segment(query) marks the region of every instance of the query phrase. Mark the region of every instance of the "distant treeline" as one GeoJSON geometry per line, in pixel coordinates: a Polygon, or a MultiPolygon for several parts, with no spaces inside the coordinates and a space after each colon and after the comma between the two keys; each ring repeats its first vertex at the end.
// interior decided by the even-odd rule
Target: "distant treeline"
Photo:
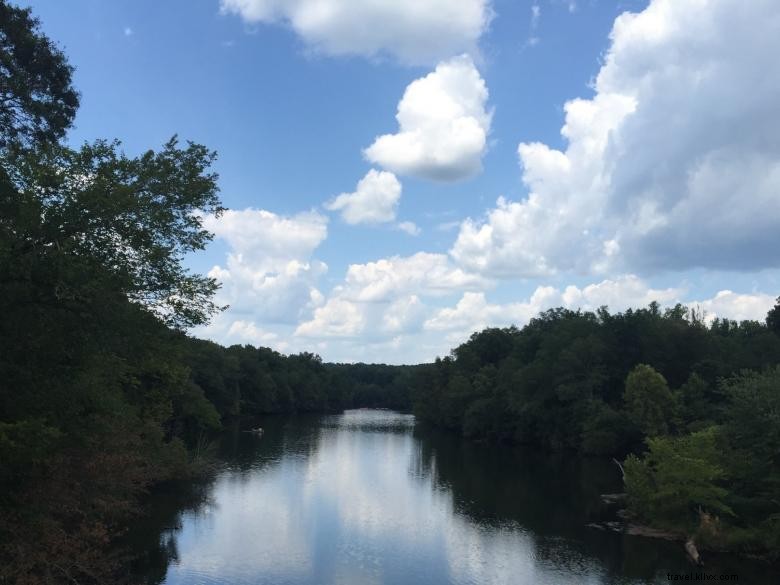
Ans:
{"type": "Polygon", "coordinates": [[[215,343],[186,337],[184,359],[189,369],[192,381],[199,388],[221,417],[247,416],[276,413],[341,411],[346,408],[371,407],[411,410],[410,390],[412,377],[419,366],[396,367],[379,364],[324,364],[319,356],[309,353],[285,356],[271,349],[237,345],[225,348],[215,343]]]}
{"type": "Polygon", "coordinates": [[[655,302],[647,308],[611,314],[605,307],[593,313],[555,308],[540,315],[523,328],[489,329],[475,334],[446,357],[419,372],[411,395],[418,418],[478,440],[534,445],[550,451],[569,450],[625,458],[624,470],[630,508],[638,520],[694,537],[710,548],[763,552],[780,550],[780,298],[764,322],[716,319],[707,325],[702,315],[679,305],[662,311],[655,302]]]}

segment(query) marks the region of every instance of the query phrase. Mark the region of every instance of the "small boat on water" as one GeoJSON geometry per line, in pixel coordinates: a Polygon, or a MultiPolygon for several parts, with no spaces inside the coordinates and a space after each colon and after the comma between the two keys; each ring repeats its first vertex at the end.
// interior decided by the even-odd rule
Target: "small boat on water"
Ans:
{"type": "Polygon", "coordinates": [[[251,429],[249,429],[243,432],[250,433],[257,435],[262,435],[264,432],[263,428],[259,427],[251,429]]]}

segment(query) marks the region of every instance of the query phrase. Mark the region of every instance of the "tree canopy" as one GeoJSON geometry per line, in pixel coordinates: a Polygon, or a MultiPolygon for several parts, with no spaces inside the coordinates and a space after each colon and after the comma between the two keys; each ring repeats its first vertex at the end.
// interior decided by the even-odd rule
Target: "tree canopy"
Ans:
{"type": "Polygon", "coordinates": [[[0,0],[0,149],[7,149],[13,145],[27,147],[42,143],[47,144],[54,143],[62,138],[74,119],[79,103],[79,95],[72,86],[73,68],[69,65],[65,56],[50,39],[40,31],[40,23],[31,13],[30,9],[15,7],[4,0],[0,0]]]}

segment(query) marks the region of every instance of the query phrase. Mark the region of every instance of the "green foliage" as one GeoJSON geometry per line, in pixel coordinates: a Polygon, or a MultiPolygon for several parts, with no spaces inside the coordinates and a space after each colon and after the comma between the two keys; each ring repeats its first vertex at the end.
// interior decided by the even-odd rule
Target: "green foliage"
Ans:
{"type": "Polygon", "coordinates": [[[632,441],[633,428],[627,421],[625,416],[599,399],[594,399],[588,404],[581,435],[581,448],[583,452],[590,454],[597,454],[601,455],[613,453],[616,445],[628,444],[632,441]]]}
{"type": "Polygon", "coordinates": [[[100,141],[76,151],[62,147],[48,148],[45,153],[29,152],[19,158],[2,160],[12,183],[0,202],[0,262],[8,277],[9,293],[23,294],[25,284],[53,289],[54,301],[69,307],[84,305],[107,289],[143,306],[171,326],[184,327],[205,323],[219,308],[210,300],[218,286],[213,279],[189,273],[182,265],[183,255],[203,248],[212,236],[202,228],[202,213],[221,213],[215,174],[208,172],[215,156],[200,145],[190,143],[182,149],[174,137],[159,152],[149,151],[137,158],[128,158],[119,151],[119,144],[100,141]]]}
{"type": "Polygon", "coordinates": [[[733,511],[725,502],[728,492],[722,485],[726,475],[720,463],[720,454],[717,444],[718,427],[712,427],[683,437],[656,437],[648,439],[648,452],[643,460],[631,455],[625,462],[625,481],[631,507],[642,516],[672,528],[689,529],[697,525],[700,511],[723,515],[733,515],[733,511]]]}
{"type": "Polygon", "coordinates": [[[766,324],[769,329],[779,335],[780,335],[780,297],[778,297],[777,302],[773,308],[769,312],[766,319],[766,324]]]}
{"type": "Polygon", "coordinates": [[[612,315],[604,306],[595,313],[554,309],[544,312],[521,329],[489,330],[474,335],[448,357],[420,369],[412,380],[414,410],[420,420],[455,429],[472,439],[526,443],[550,450],[572,449],[599,455],[632,453],[625,462],[626,480],[632,510],[651,524],[696,534],[698,541],[718,547],[758,551],[773,550],[780,541],[780,386],[780,338],[771,328],[773,312],[766,324],[715,319],[708,327],[699,314],[679,306],[663,311],[656,303],[646,308],[612,315]]]}
{"type": "Polygon", "coordinates": [[[667,434],[670,428],[669,423],[674,413],[675,401],[664,377],[650,366],[643,364],[638,364],[629,374],[626,380],[626,387],[624,395],[627,413],[631,420],[646,436],[655,436],[667,434]]]}
{"type": "Polygon", "coordinates": [[[16,145],[25,147],[54,143],[63,136],[75,116],[80,98],[71,84],[73,70],[62,53],[51,40],[41,33],[39,21],[31,15],[31,11],[13,6],[4,0],[0,0],[0,152],[16,145]]]}
{"type": "Polygon", "coordinates": [[[780,365],[760,372],[744,372],[721,382],[721,389],[729,398],[729,415],[724,424],[730,472],[735,479],[735,484],[739,492],[745,496],[765,502],[773,502],[772,506],[752,511],[760,515],[780,514],[780,365]]]}
{"type": "MultiPolygon", "coordinates": [[[[719,394],[725,397],[724,417],[721,425],[676,438],[660,437],[648,440],[649,452],[641,459],[630,455],[625,464],[627,489],[632,510],[654,524],[696,532],[704,543],[715,547],[753,551],[776,550],[780,539],[780,366],[760,372],[746,371],[719,382],[719,394]]],[[[702,380],[692,379],[688,384],[703,389],[702,380]]]]}
{"type": "Polygon", "coordinates": [[[212,236],[202,228],[203,213],[220,213],[215,176],[209,169],[215,156],[200,145],[190,144],[182,148],[174,138],[161,149],[131,159],[120,152],[118,142],[99,141],[76,150],[57,144],[75,115],[79,97],[71,87],[71,68],[52,42],[41,34],[29,12],[0,1],[0,313],[0,521],[0,541],[15,544],[0,550],[0,580],[12,582],[21,575],[30,580],[91,582],[96,574],[106,578],[112,569],[102,554],[144,489],[156,482],[187,473],[187,443],[205,431],[219,427],[219,414],[194,382],[182,357],[183,334],[175,330],[204,322],[219,309],[211,300],[217,284],[211,279],[188,272],[181,263],[185,254],[203,248],[212,236]]]}
{"type": "Polygon", "coordinates": [[[645,308],[612,315],[605,307],[594,313],[554,309],[541,314],[522,329],[489,330],[473,335],[469,341],[452,351],[452,357],[440,359],[412,381],[415,413],[423,420],[457,429],[470,436],[538,445],[552,450],[575,449],[590,453],[622,454],[641,448],[643,436],[701,429],[725,421],[729,400],[716,380],[745,368],[756,369],[780,362],[780,337],[756,322],[739,323],[716,320],[708,328],[698,314],[679,306],[662,312],[658,305],[645,308]],[[488,404],[495,406],[491,421],[487,412],[488,404]],[[638,363],[646,365],[631,376],[638,363]]]}

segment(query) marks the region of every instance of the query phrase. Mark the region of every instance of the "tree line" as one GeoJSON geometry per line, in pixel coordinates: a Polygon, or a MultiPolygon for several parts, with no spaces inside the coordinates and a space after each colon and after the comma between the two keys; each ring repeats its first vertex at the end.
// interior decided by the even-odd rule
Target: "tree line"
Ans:
{"type": "Polygon", "coordinates": [[[614,314],[603,308],[595,312],[552,309],[543,313],[521,328],[484,329],[418,374],[412,394],[417,418],[477,440],[533,445],[551,451],[571,450],[586,454],[625,458],[624,472],[630,510],[639,521],[694,537],[710,548],[756,552],[780,551],[780,298],[764,322],[717,319],[708,322],[701,313],[679,305],[662,311],[658,304],[614,314]]]}

